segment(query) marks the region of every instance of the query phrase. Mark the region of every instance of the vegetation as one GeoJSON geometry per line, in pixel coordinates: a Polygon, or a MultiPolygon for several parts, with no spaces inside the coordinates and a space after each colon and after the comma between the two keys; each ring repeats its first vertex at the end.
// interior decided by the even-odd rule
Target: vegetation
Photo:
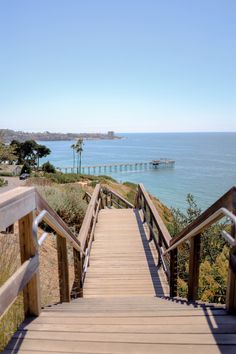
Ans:
{"type": "Polygon", "coordinates": [[[4,134],[2,130],[0,130],[0,163],[2,163],[8,161],[11,165],[16,159],[16,157],[14,153],[14,148],[11,147],[13,146],[7,145],[4,142],[4,134]]]}
{"type": "Polygon", "coordinates": [[[16,156],[14,152],[14,150],[12,146],[6,145],[2,143],[0,143],[0,163],[7,162],[11,164],[15,161],[16,161],[16,156]]]}
{"type": "Polygon", "coordinates": [[[27,174],[31,174],[32,170],[30,165],[26,162],[25,162],[22,167],[21,172],[20,174],[27,173],[27,174]]]}
{"type": "Polygon", "coordinates": [[[0,187],[2,187],[8,184],[8,182],[2,178],[0,178],[0,187]]]}
{"type": "Polygon", "coordinates": [[[84,217],[86,211],[87,205],[85,201],[83,200],[84,192],[79,185],[65,185],[61,186],[56,185],[52,186],[37,187],[40,193],[46,200],[49,204],[67,224],[74,232],[78,233],[84,217]]]}
{"type": "Polygon", "coordinates": [[[91,175],[81,174],[70,173],[66,174],[59,172],[56,171],[55,173],[51,173],[45,172],[43,174],[38,172],[34,173],[34,177],[32,179],[32,183],[37,180],[39,179],[41,180],[40,184],[46,185],[48,184],[49,185],[53,183],[60,184],[64,184],[80,182],[86,182],[92,186],[94,186],[98,183],[106,183],[106,181],[110,181],[118,183],[114,180],[114,179],[108,176],[95,176],[91,175]]]}
{"type": "Polygon", "coordinates": [[[37,142],[33,140],[29,140],[22,142],[20,142],[16,140],[12,140],[10,146],[13,150],[17,160],[17,164],[22,164],[26,163],[30,166],[33,167],[37,166],[38,169],[39,167],[39,162],[40,158],[48,156],[51,152],[50,149],[43,145],[38,144],[37,142]]]}
{"type": "Polygon", "coordinates": [[[76,143],[72,144],[71,147],[73,150],[73,169],[75,169],[75,156],[77,156],[77,160],[76,158],[77,164],[77,173],[81,173],[81,161],[83,149],[83,139],[81,138],[79,138],[76,143]]]}
{"type": "MultiPolygon", "coordinates": [[[[19,249],[16,235],[6,235],[0,234],[0,250],[1,248],[0,257],[0,270],[1,268],[0,277],[0,286],[14,273],[20,264],[19,253],[19,249]]],[[[1,317],[0,324],[0,352],[4,349],[5,344],[6,344],[22,321],[24,317],[22,296],[19,296],[17,299],[7,312],[1,317]]]]}
{"type": "MultiPolygon", "coordinates": [[[[220,232],[229,227],[227,220],[222,221],[224,222],[216,223],[207,229],[201,236],[201,252],[200,256],[201,260],[200,268],[199,289],[198,296],[202,301],[211,302],[216,302],[225,303],[227,278],[228,260],[229,249],[226,243],[222,237],[220,237],[220,232]]],[[[169,230],[173,237],[176,235],[196,218],[201,214],[201,209],[198,207],[194,198],[191,194],[188,194],[186,199],[187,203],[187,207],[186,212],[182,212],[178,209],[172,208],[173,219],[169,226],[169,230]]],[[[188,266],[189,254],[189,245],[187,242],[179,248],[178,257],[178,295],[182,297],[187,297],[188,266]]]]}
{"type": "Polygon", "coordinates": [[[55,167],[48,161],[42,165],[42,171],[43,171],[47,173],[55,173],[56,171],[55,167]]]}

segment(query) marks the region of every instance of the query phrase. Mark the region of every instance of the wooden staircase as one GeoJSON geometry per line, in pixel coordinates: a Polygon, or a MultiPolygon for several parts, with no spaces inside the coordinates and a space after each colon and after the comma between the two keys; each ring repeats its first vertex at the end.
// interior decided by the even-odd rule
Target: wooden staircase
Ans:
{"type": "Polygon", "coordinates": [[[64,303],[44,309],[38,318],[28,318],[14,335],[4,354],[17,353],[21,354],[68,353],[113,353],[174,354],[182,353],[186,354],[199,353],[210,354],[221,353],[234,354],[236,349],[236,320],[234,316],[228,316],[225,310],[213,307],[201,306],[196,306],[158,298],[151,295],[142,296],[118,297],[117,296],[84,298],[74,300],[69,303],[64,303]]]}
{"type": "MultiPolygon", "coordinates": [[[[15,295],[27,284],[32,284],[23,294],[27,311],[25,320],[13,336],[3,353],[7,354],[82,353],[124,353],[205,354],[221,353],[227,354],[236,353],[236,317],[228,313],[233,311],[233,306],[214,305],[191,302],[171,296],[176,290],[176,255],[174,239],[171,239],[167,230],[145,190],[140,185],[136,203],[136,208],[114,192],[100,189],[98,185],[91,198],[78,241],[70,232],[54,213],[37,194],[34,207],[40,212],[33,225],[34,235],[39,222],[43,220],[56,230],[60,237],[71,242],[74,248],[75,271],[76,299],[72,299],[68,296],[69,284],[67,270],[66,242],[58,241],[60,290],[61,302],[38,311],[35,304],[39,304],[38,278],[34,278],[38,268],[25,267],[38,260],[37,249],[47,235],[42,236],[36,245],[35,256],[31,256],[0,290],[0,314],[4,312],[13,300],[15,295]],[[170,262],[169,269],[166,259],[170,247],[170,262]]],[[[236,288],[232,289],[235,274],[233,250],[232,245],[228,292],[230,301],[236,297],[236,288]]],[[[216,213],[214,205],[210,222],[205,216],[204,227],[224,213],[223,209],[216,213]]],[[[189,233],[202,223],[202,215],[199,221],[195,221],[193,226],[182,232],[182,237],[186,239],[189,233]]],[[[24,232],[30,221],[23,222],[21,218],[23,224],[21,237],[25,236],[25,241],[30,242],[29,233],[24,232]]],[[[190,254],[190,271],[189,290],[196,280],[191,273],[194,264],[190,254]]],[[[6,225],[20,214],[10,215],[6,225]]],[[[228,194],[222,203],[232,203],[228,194]]],[[[13,197],[9,203],[11,210],[16,201],[13,197]]],[[[25,197],[31,194],[24,191],[23,205],[26,205],[25,197]]],[[[7,213],[5,196],[3,214],[7,213]]],[[[190,299],[195,294],[195,290],[189,292],[190,299]]],[[[229,236],[229,243],[234,241],[233,237],[229,236]]],[[[178,245],[182,238],[176,237],[178,245]]]]}
{"type": "Polygon", "coordinates": [[[162,268],[157,269],[158,259],[158,255],[153,243],[148,242],[147,236],[147,230],[144,229],[141,218],[137,209],[104,209],[99,212],[98,220],[95,231],[94,238],[90,259],[90,265],[83,291],[84,297],[105,296],[136,296],[140,295],[161,296],[169,294],[169,288],[167,279],[162,268]]]}

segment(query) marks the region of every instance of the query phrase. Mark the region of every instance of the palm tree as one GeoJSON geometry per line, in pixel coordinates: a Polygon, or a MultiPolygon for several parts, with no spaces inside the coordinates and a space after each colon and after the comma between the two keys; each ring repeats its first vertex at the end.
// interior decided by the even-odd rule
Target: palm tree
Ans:
{"type": "Polygon", "coordinates": [[[81,173],[81,157],[83,150],[82,145],[83,147],[83,139],[81,138],[79,139],[78,139],[75,146],[75,150],[77,154],[77,173],[81,173]]]}
{"type": "Polygon", "coordinates": [[[73,172],[74,174],[75,164],[75,153],[76,145],[74,142],[71,146],[71,147],[73,150],[73,172]]]}

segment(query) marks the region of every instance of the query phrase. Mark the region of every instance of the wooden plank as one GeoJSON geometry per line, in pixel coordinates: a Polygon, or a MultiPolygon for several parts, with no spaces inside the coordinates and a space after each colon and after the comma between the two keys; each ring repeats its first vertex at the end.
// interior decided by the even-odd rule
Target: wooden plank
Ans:
{"type": "MultiPolygon", "coordinates": [[[[159,353],[166,354],[175,354],[179,353],[184,354],[200,354],[204,353],[213,354],[218,354],[222,353],[227,354],[235,354],[235,346],[231,345],[227,345],[227,347],[214,345],[198,345],[198,348],[194,348],[192,344],[178,344],[174,345],[166,343],[164,344],[142,343],[115,342],[115,343],[103,341],[104,342],[72,341],[56,341],[52,339],[43,341],[38,339],[28,339],[24,340],[15,338],[8,346],[8,350],[17,350],[17,354],[23,351],[31,352],[40,351],[45,353],[46,351],[60,353],[64,352],[69,353],[103,353],[110,354],[108,353],[122,354],[127,353],[134,354],[140,353],[147,354],[155,354],[159,353]]],[[[8,354],[5,350],[6,354],[8,354]]]]}
{"type": "Polygon", "coordinates": [[[33,323],[23,326],[22,330],[26,331],[38,331],[42,332],[46,331],[53,332],[64,332],[97,333],[128,333],[163,334],[203,334],[231,334],[236,333],[236,323],[230,324],[224,323],[224,326],[214,327],[216,328],[210,328],[207,322],[203,324],[194,324],[190,323],[186,324],[181,323],[181,326],[176,327],[176,324],[146,324],[140,323],[135,325],[133,324],[125,324],[125,322],[121,324],[95,324],[91,323],[89,326],[80,322],[76,324],[74,323],[67,324],[63,323],[59,323],[54,321],[55,323],[33,323]]]}
{"type": "MultiPolygon", "coordinates": [[[[35,245],[33,241],[32,232],[32,226],[34,217],[33,212],[31,212],[19,220],[19,238],[21,258],[21,262],[22,264],[38,253],[35,245]]],[[[25,315],[28,316],[33,315],[38,316],[41,311],[40,286],[39,274],[39,270],[36,271],[31,279],[24,288],[23,292],[24,300],[24,307],[25,315]]]]}
{"type": "Polygon", "coordinates": [[[189,344],[197,346],[199,345],[213,345],[217,344],[226,345],[236,345],[236,337],[234,333],[226,334],[196,333],[185,333],[183,334],[179,333],[170,335],[170,333],[95,333],[77,332],[37,331],[17,331],[13,337],[15,339],[24,337],[24,343],[27,339],[40,340],[49,340],[53,339],[55,346],[57,341],[63,343],[64,341],[68,344],[74,342],[80,343],[85,342],[129,343],[136,344],[134,343],[159,344],[189,344]]]}
{"type": "MultiPolygon", "coordinates": [[[[85,316],[77,312],[77,314],[71,315],[71,313],[63,312],[56,312],[52,313],[48,312],[43,312],[41,316],[35,319],[31,324],[57,324],[63,322],[66,326],[67,324],[76,325],[118,325],[134,325],[135,327],[139,325],[143,326],[150,325],[148,326],[163,325],[173,325],[173,322],[176,326],[189,325],[201,325],[212,324],[212,327],[217,328],[220,326],[224,327],[225,324],[230,324],[235,325],[235,317],[225,315],[217,316],[217,318],[214,316],[206,316],[202,315],[198,316],[185,316],[181,315],[177,317],[169,316],[164,317],[162,316],[138,316],[132,315],[127,314],[126,316],[117,316],[113,314],[109,316],[105,317],[99,316],[90,316],[92,315],[85,316]]],[[[27,327],[27,322],[22,325],[27,327]]]]}

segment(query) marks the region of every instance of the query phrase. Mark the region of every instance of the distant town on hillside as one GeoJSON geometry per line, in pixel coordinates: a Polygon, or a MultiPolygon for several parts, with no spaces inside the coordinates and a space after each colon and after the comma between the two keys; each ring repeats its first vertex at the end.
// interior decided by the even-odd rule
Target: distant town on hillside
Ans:
{"type": "Polygon", "coordinates": [[[52,133],[47,131],[43,132],[30,132],[16,131],[8,129],[0,129],[1,138],[5,143],[9,143],[13,140],[17,140],[21,142],[28,140],[45,141],[54,141],[71,140],[75,140],[81,138],[88,140],[98,140],[111,139],[109,140],[116,139],[121,139],[121,137],[115,135],[114,131],[109,131],[106,133],[52,133]]]}

